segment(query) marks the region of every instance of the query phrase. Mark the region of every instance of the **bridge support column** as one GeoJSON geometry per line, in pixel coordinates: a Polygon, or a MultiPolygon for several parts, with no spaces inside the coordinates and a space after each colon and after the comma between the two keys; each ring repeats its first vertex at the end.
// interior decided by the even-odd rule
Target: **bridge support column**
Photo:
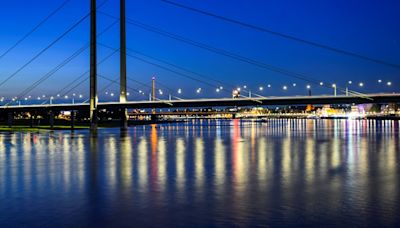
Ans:
{"type": "Polygon", "coordinates": [[[32,111],[30,114],[30,127],[33,128],[34,126],[34,119],[35,115],[32,111]]]}
{"type": "Polygon", "coordinates": [[[158,116],[154,113],[153,113],[149,116],[151,117],[151,121],[155,121],[154,122],[158,120],[158,116]]]}
{"type": "Polygon", "coordinates": [[[120,126],[121,130],[126,130],[128,127],[128,116],[127,109],[122,108],[119,112],[120,112],[120,126]]]}
{"type": "Polygon", "coordinates": [[[52,129],[54,129],[54,112],[52,111],[50,111],[49,122],[51,130],[52,129]]]}
{"type": "Polygon", "coordinates": [[[7,123],[9,128],[12,128],[13,123],[14,113],[12,112],[8,112],[8,114],[7,123]]]}
{"type": "Polygon", "coordinates": [[[71,124],[70,122],[71,126],[71,130],[74,130],[75,128],[75,111],[71,111],[71,124]]]}

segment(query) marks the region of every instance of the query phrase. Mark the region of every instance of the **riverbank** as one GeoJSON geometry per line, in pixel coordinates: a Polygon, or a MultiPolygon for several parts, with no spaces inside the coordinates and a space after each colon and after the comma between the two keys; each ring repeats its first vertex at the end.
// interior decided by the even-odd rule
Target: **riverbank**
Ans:
{"type": "MultiPolygon", "coordinates": [[[[0,123],[0,131],[4,132],[5,131],[25,131],[30,132],[45,131],[71,130],[81,130],[90,129],[90,122],[78,122],[72,127],[70,121],[63,121],[59,123],[56,122],[52,128],[49,124],[29,126],[25,122],[27,121],[16,121],[11,128],[5,123],[0,123]]],[[[182,120],[177,121],[173,120],[166,121],[128,121],[128,126],[135,126],[155,124],[170,123],[182,122],[182,120]]],[[[119,120],[112,120],[110,121],[100,122],[98,125],[99,128],[119,128],[120,124],[119,120]]]]}

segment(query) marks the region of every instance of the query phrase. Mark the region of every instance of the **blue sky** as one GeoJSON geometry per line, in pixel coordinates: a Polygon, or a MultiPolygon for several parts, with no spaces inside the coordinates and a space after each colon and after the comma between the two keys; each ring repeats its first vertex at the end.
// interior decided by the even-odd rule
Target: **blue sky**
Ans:
{"type": "MultiPolygon", "coordinates": [[[[344,86],[348,80],[365,83],[364,88],[356,88],[362,92],[399,92],[400,69],[374,63],[347,56],[246,28],[175,7],[158,0],[127,0],[127,15],[130,19],[215,47],[249,58],[326,82],[344,86]],[[378,79],[393,82],[391,87],[376,83],[378,79]]],[[[346,0],[326,1],[293,1],[281,0],[277,1],[255,0],[251,1],[237,0],[226,1],[218,0],[204,0],[200,1],[174,0],[176,2],[255,25],[396,64],[400,64],[400,32],[398,28],[400,5],[399,1],[346,0]]],[[[246,85],[256,93],[259,87],[271,84],[273,88],[262,91],[262,95],[302,95],[306,93],[306,82],[223,56],[142,29],[133,25],[127,24],[127,46],[131,49],[221,81],[224,87],[246,85]],[[290,86],[286,92],[281,89],[284,85],[290,86]],[[297,86],[291,87],[294,82],[297,86]]],[[[89,1],[71,0],[66,7],[14,50],[0,61],[0,80],[5,79],[61,34],[89,11],[89,1]]],[[[86,20],[47,52],[0,88],[1,96],[9,97],[17,95],[89,41],[89,21],[86,20]]],[[[61,4],[63,0],[41,0],[35,1],[18,0],[0,2],[0,19],[0,55],[54,9],[61,4]]],[[[128,57],[128,73],[130,78],[150,85],[151,77],[155,74],[159,82],[176,94],[177,88],[182,88],[182,97],[211,96],[224,96],[216,94],[215,88],[221,84],[205,79],[209,83],[216,86],[208,86],[146,63],[128,57]],[[202,87],[202,94],[196,96],[195,89],[202,87]]],[[[33,97],[42,94],[55,94],[67,84],[89,69],[88,49],[65,67],[30,93],[33,97]]],[[[99,67],[99,74],[114,79],[118,78],[119,55],[115,55],[99,67]]],[[[117,48],[119,44],[119,26],[117,24],[99,38],[99,42],[117,48]]],[[[119,11],[119,0],[109,0],[99,11],[118,16],[119,11]]],[[[150,89],[133,81],[128,82],[134,100],[140,97],[134,92],[138,90],[148,91],[150,89]]],[[[99,13],[98,30],[100,31],[115,21],[111,18],[99,13]]],[[[71,92],[81,93],[87,96],[88,82],[84,82],[71,92]]],[[[313,93],[328,94],[331,90],[313,85],[313,93]]],[[[110,53],[109,49],[99,46],[99,61],[110,53]]],[[[118,92],[118,86],[112,86],[101,92],[104,98],[106,92],[118,92]]],[[[104,88],[110,82],[99,78],[99,89],[104,88]]]]}

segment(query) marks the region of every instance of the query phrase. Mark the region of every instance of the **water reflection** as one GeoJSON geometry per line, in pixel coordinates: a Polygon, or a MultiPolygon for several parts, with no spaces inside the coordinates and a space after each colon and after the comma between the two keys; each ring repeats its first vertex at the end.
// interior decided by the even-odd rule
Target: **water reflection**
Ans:
{"type": "Polygon", "coordinates": [[[399,121],[347,120],[271,120],[264,123],[249,121],[194,120],[185,124],[156,125],[135,127],[122,134],[116,129],[100,130],[97,137],[91,137],[87,132],[15,133],[0,133],[0,227],[15,226],[21,223],[36,226],[59,224],[102,226],[113,224],[117,226],[132,224],[146,226],[164,224],[170,226],[205,225],[220,226],[308,225],[331,226],[345,225],[354,226],[392,226],[399,225],[400,186],[399,167],[399,121]]]}

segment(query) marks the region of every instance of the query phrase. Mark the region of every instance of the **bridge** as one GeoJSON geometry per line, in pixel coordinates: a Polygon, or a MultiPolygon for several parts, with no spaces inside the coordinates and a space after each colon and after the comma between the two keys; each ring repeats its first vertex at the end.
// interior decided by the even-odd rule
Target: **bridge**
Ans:
{"type": "MultiPolygon", "coordinates": [[[[98,103],[98,109],[110,109],[114,110],[127,109],[150,109],[155,108],[159,109],[166,108],[183,108],[206,107],[232,107],[255,106],[295,105],[306,105],[310,104],[314,105],[333,104],[365,104],[369,103],[380,104],[396,103],[400,102],[400,94],[366,94],[365,96],[343,95],[331,96],[333,95],[307,96],[268,97],[254,98],[227,98],[205,99],[191,99],[169,100],[145,101],[106,102],[102,102],[98,103]]],[[[78,103],[76,104],[52,104],[28,105],[0,106],[0,111],[5,112],[25,112],[42,110],[57,111],[71,111],[88,110],[91,104],[85,103],[78,103]]]]}
{"type": "MultiPolygon", "coordinates": [[[[344,89],[338,88],[336,84],[330,85],[318,81],[312,80],[301,74],[293,73],[289,71],[258,62],[251,59],[200,43],[189,40],[139,23],[139,26],[147,30],[161,34],[173,39],[192,45],[247,63],[301,80],[316,84],[320,86],[324,86],[330,89],[334,89],[334,95],[311,95],[310,85],[306,85],[309,93],[308,96],[284,96],[280,97],[264,96],[249,93],[248,97],[242,95],[236,98],[183,99],[176,97],[164,100],[156,98],[155,82],[154,78],[149,101],[128,101],[127,65],[126,57],[131,55],[127,54],[126,37],[126,13],[125,0],[120,0],[120,17],[115,19],[120,22],[120,45],[119,49],[115,49],[106,45],[97,43],[97,37],[99,34],[97,31],[97,18],[98,8],[96,0],[90,0],[90,12],[63,35],[67,34],[77,25],[87,17],[90,18],[90,41],[87,47],[90,47],[90,82],[89,87],[90,95],[89,102],[67,104],[53,103],[47,104],[15,105],[11,105],[12,102],[0,107],[0,112],[8,114],[9,123],[11,124],[14,114],[24,112],[47,111],[51,113],[58,111],[90,111],[90,116],[91,128],[94,132],[97,128],[98,114],[98,110],[116,110],[120,113],[121,125],[121,129],[127,129],[128,109],[152,109],[175,108],[216,107],[272,106],[279,105],[312,105],[335,104],[361,104],[372,103],[377,104],[400,103],[400,94],[396,93],[381,93],[365,94],[349,90],[347,87],[344,89]],[[113,83],[117,82],[107,78],[99,74],[97,70],[99,63],[103,61],[98,61],[97,56],[97,46],[99,45],[112,49],[120,54],[119,79],[119,102],[98,102],[99,92],[97,86],[98,77],[105,78],[113,83]],[[345,91],[345,95],[337,95],[337,89],[345,91]]],[[[22,92],[21,96],[14,98],[16,100],[20,99],[30,91],[49,77],[71,60],[84,49],[83,48],[66,60],[43,78],[38,81],[29,88],[22,92]]],[[[388,65],[389,67],[400,68],[399,66],[387,63],[337,49],[327,48],[328,50],[337,52],[354,57],[359,58],[379,64],[388,65]]],[[[0,83],[1,86],[27,66],[59,40],[57,39],[13,74],[0,83]]],[[[128,18],[129,23],[133,24],[137,23],[128,18]]],[[[161,67],[174,73],[179,74],[178,72],[161,67]]],[[[320,48],[326,48],[325,46],[316,44],[320,48]]],[[[201,75],[197,75],[200,77],[193,79],[199,81],[201,75]]],[[[222,87],[217,87],[217,92],[222,89],[222,87]]],[[[102,12],[99,13],[112,17],[102,12]]],[[[391,81],[386,83],[391,86],[391,81]]],[[[55,118],[53,113],[50,118],[55,118]]],[[[310,44],[315,45],[315,43],[307,42],[310,44]]],[[[294,39],[287,36],[285,38],[294,39]]],[[[359,86],[364,86],[361,82],[359,86]]],[[[286,90],[287,86],[282,87],[286,90]]],[[[262,86],[258,89],[263,90],[262,86]]]]}

